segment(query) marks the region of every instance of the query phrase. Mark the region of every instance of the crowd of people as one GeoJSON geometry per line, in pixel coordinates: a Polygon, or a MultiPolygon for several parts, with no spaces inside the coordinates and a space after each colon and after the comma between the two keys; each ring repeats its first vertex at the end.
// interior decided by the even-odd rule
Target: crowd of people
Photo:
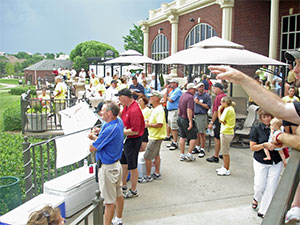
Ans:
{"type": "MultiPolygon", "coordinates": [[[[219,158],[223,159],[223,166],[216,170],[218,176],[230,176],[230,144],[234,136],[236,116],[234,107],[238,107],[224,91],[224,86],[221,82],[211,83],[205,74],[199,82],[188,83],[180,88],[178,79],[167,80],[165,86],[160,86],[153,75],[148,81],[144,73],[138,73],[128,77],[111,76],[108,72],[104,78],[97,78],[91,71],[90,76],[89,88],[97,90],[98,94],[105,97],[104,102],[100,104],[97,110],[103,121],[101,129],[94,129],[88,137],[95,142],[90,146],[90,152],[96,152],[96,159],[100,169],[98,174],[100,191],[105,204],[104,224],[122,224],[122,217],[124,205],[124,199],[139,197],[137,189],[138,183],[149,183],[162,177],[160,170],[160,151],[163,141],[171,141],[167,146],[170,151],[180,150],[178,156],[180,161],[195,161],[194,153],[201,159],[205,156],[207,130],[213,130],[215,148],[214,155],[205,160],[210,163],[219,163],[219,158]],[[145,151],[144,156],[146,171],[145,176],[138,176],[138,156],[141,151],[145,151]],[[152,160],[154,164],[154,172],[151,174],[152,160]],[[128,179],[130,179],[130,188],[126,187],[128,179]],[[207,115],[211,109],[211,118],[207,115]],[[211,94],[215,95],[213,103],[211,94]]],[[[296,89],[291,83],[294,76],[296,82],[300,75],[300,50],[287,52],[288,59],[295,59],[297,65],[293,70],[294,75],[288,75],[288,86],[286,96],[282,99],[265,87],[268,82],[265,66],[256,71],[257,80],[252,78],[237,70],[226,66],[210,66],[211,73],[217,75],[217,79],[225,80],[241,85],[251,99],[253,104],[257,104],[262,107],[258,110],[259,122],[251,128],[250,137],[250,150],[254,152],[253,157],[254,181],[254,193],[251,205],[254,210],[258,209],[257,215],[263,218],[267,211],[278,184],[282,169],[286,164],[287,153],[282,148],[286,146],[300,150],[299,142],[300,106],[299,100],[295,95],[296,89]]],[[[299,184],[291,209],[287,215],[286,221],[300,221],[300,186],[299,184]]],[[[81,70],[80,78],[86,78],[81,70]]],[[[55,97],[61,94],[58,88],[55,97]]],[[[60,87],[58,78],[57,86],[60,87]]]]}

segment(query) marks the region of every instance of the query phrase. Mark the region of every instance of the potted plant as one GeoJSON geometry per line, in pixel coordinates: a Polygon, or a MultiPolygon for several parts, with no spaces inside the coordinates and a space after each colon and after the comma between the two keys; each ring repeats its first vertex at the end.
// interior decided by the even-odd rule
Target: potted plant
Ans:
{"type": "Polygon", "coordinates": [[[29,108],[28,109],[25,114],[27,118],[29,126],[29,130],[30,130],[33,132],[38,132],[45,131],[47,127],[47,118],[49,109],[45,103],[43,105],[43,101],[34,101],[31,103],[31,107],[29,108]]]}

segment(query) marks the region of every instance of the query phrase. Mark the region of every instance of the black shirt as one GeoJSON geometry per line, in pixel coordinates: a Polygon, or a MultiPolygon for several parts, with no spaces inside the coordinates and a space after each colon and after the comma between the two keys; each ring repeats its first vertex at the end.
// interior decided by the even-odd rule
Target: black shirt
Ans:
{"type": "MultiPolygon", "coordinates": [[[[250,133],[250,141],[256,142],[257,144],[261,144],[268,141],[270,133],[270,128],[262,123],[259,123],[259,124],[252,127],[250,133]]],[[[266,156],[263,149],[262,149],[258,151],[255,151],[253,156],[256,161],[263,164],[273,164],[273,162],[276,164],[282,160],[280,156],[278,151],[274,150],[272,151],[268,151],[270,152],[271,160],[264,160],[263,158],[267,157],[266,156]]]]}

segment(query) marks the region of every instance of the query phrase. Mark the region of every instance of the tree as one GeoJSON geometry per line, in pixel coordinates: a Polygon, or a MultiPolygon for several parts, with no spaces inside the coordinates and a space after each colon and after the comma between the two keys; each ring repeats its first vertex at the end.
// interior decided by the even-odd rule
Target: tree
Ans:
{"type": "Polygon", "coordinates": [[[55,54],[51,53],[46,53],[44,54],[46,57],[46,59],[54,59],[55,58],[55,54]]]}
{"type": "Polygon", "coordinates": [[[0,74],[5,74],[6,63],[7,64],[8,63],[8,59],[4,56],[0,56],[0,74]]]}
{"type": "Polygon", "coordinates": [[[73,63],[73,67],[77,70],[81,70],[79,69],[84,68],[88,71],[88,63],[87,58],[92,57],[104,57],[104,53],[108,50],[112,50],[115,54],[117,57],[119,53],[117,50],[111,46],[107,44],[92,40],[93,41],[89,41],[83,42],[79,44],[72,50],[70,54],[70,58],[73,63]]]}
{"type": "Polygon", "coordinates": [[[15,71],[14,66],[12,63],[7,63],[5,67],[6,74],[9,75],[15,75],[15,71]]]}
{"type": "Polygon", "coordinates": [[[140,26],[133,24],[134,25],[134,29],[129,30],[129,35],[123,36],[124,42],[125,42],[124,47],[125,50],[129,50],[130,49],[135,50],[143,54],[143,41],[144,43],[143,33],[140,26]]]}
{"type": "Polygon", "coordinates": [[[31,58],[31,55],[27,54],[29,53],[23,52],[18,52],[18,53],[14,55],[16,57],[20,59],[27,59],[31,58]]]}

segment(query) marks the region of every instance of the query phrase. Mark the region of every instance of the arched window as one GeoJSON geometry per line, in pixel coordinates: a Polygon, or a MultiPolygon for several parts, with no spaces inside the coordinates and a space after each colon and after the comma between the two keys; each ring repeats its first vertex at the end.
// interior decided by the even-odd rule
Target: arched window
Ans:
{"type": "MultiPolygon", "coordinates": [[[[164,34],[158,34],[156,38],[154,40],[152,45],[151,58],[158,61],[163,59],[169,56],[169,42],[167,38],[164,34]]],[[[168,66],[166,65],[162,65],[161,70],[159,73],[167,74],[168,72],[168,66]]],[[[152,66],[152,71],[154,71],[154,66],[152,66]]]]}
{"type": "MultiPolygon", "coordinates": [[[[186,37],[185,42],[185,49],[186,49],[195,44],[199,42],[214,36],[217,36],[217,34],[214,28],[211,26],[205,23],[201,23],[199,24],[198,24],[192,28],[186,37]]],[[[188,74],[190,69],[192,69],[192,74],[195,78],[196,77],[202,76],[203,73],[209,73],[209,71],[207,67],[207,65],[200,65],[198,66],[194,66],[191,68],[184,67],[185,74],[188,74]]]]}
{"type": "Polygon", "coordinates": [[[169,42],[167,38],[164,34],[159,34],[154,40],[152,45],[152,49],[151,54],[152,59],[156,60],[160,60],[165,58],[169,56],[169,42]]]}
{"type": "Polygon", "coordinates": [[[190,46],[195,44],[199,42],[214,36],[217,36],[217,34],[214,28],[211,26],[207,24],[203,23],[201,23],[192,28],[185,40],[185,49],[189,48],[190,46]]]}

